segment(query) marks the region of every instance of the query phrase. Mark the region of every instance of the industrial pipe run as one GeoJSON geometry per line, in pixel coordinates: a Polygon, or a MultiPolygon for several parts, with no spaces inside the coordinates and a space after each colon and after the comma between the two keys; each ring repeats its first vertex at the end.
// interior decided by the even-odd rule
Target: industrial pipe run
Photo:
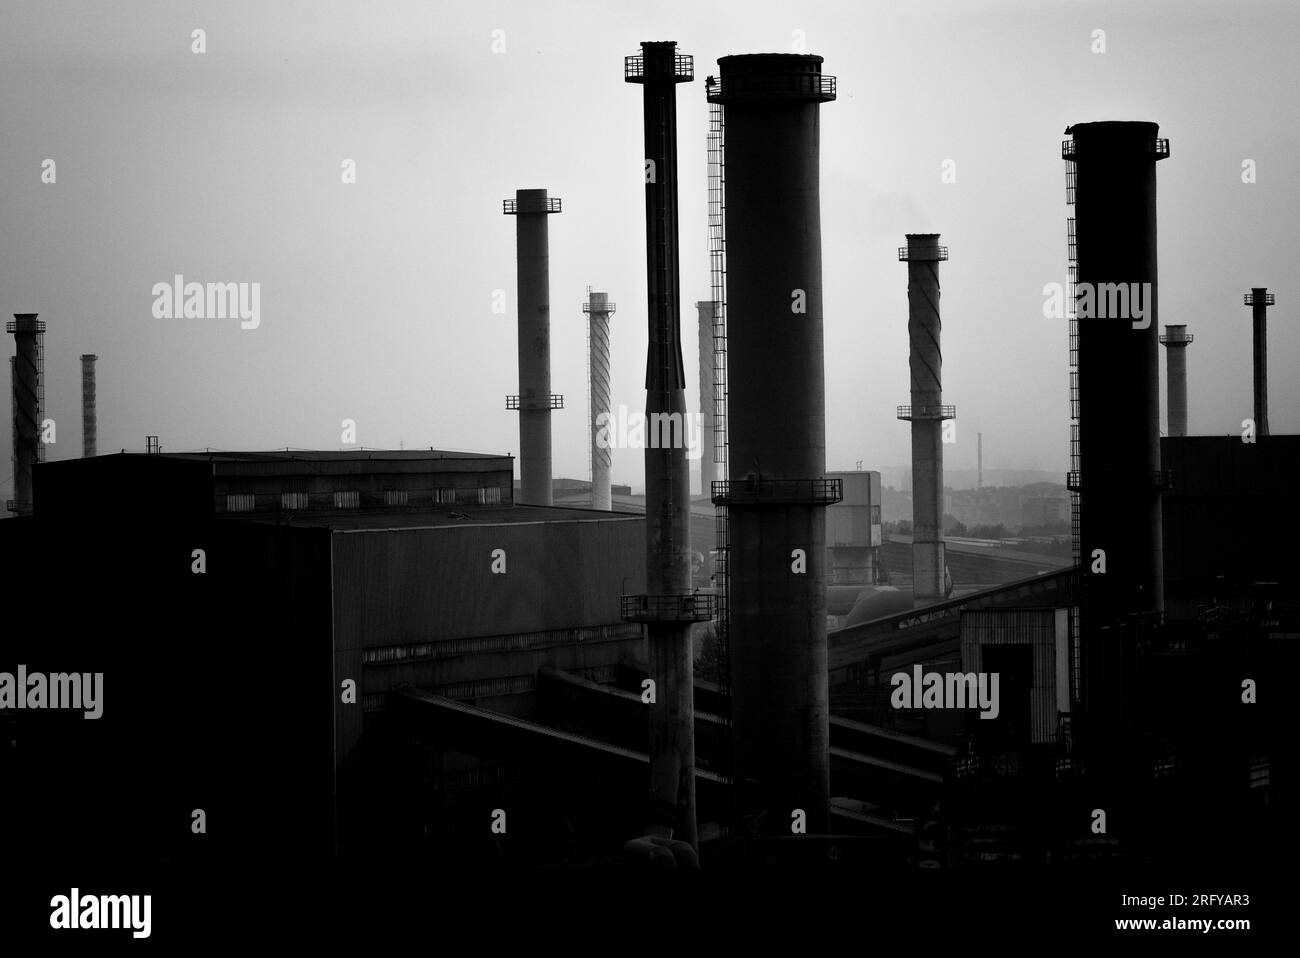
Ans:
{"type": "Polygon", "coordinates": [[[608,301],[608,293],[589,291],[588,302],[583,305],[583,312],[589,315],[590,439],[591,471],[591,509],[607,511],[612,509],[611,479],[612,453],[608,420],[610,413],[610,317],[615,313],[616,305],[608,301]],[[606,442],[599,441],[602,414],[605,418],[606,442]]]}
{"type": "Polygon", "coordinates": [[[1170,437],[1182,437],[1188,434],[1187,378],[1186,365],[1186,349],[1195,338],[1186,332],[1186,325],[1165,325],[1165,332],[1160,338],[1160,343],[1166,347],[1167,373],[1167,432],[1170,437]]]}
{"type": "Polygon", "coordinates": [[[9,511],[21,516],[32,514],[33,492],[33,472],[35,464],[43,458],[40,435],[43,362],[42,357],[42,342],[46,324],[37,318],[38,314],[14,314],[14,319],[6,324],[6,331],[15,336],[15,355],[12,370],[15,499],[8,503],[9,511]]]}
{"type": "Polygon", "coordinates": [[[516,191],[516,199],[503,201],[503,213],[517,217],[517,275],[519,395],[507,397],[507,408],[518,410],[520,417],[520,441],[521,503],[531,505],[552,505],[552,451],[551,410],[563,408],[563,397],[550,393],[549,274],[548,215],[561,212],[561,199],[548,197],[546,189],[522,189],[516,191]]]}
{"type": "Polygon", "coordinates": [[[83,425],[83,457],[90,458],[96,456],[97,429],[95,363],[98,357],[93,354],[83,354],[81,358],[82,368],[82,403],[83,425]]]}
{"type": "Polygon", "coordinates": [[[898,419],[911,421],[913,516],[913,595],[916,608],[945,600],[951,591],[943,534],[943,421],[955,418],[955,407],[942,405],[940,322],[938,263],[948,258],[947,248],[939,245],[939,234],[906,234],[907,246],[899,249],[899,260],[908,262],[910,405],[898,408],[898,419]]]}
{"type": "Polygon", "coordinates": [[[729,479],[714,485],[714,504],[726,507],[730,556],[729,633],[736,812],[765,835],[790,835],[793,822],[816,834],[829,832],[829,712],[827,658],[825,507],[841,498],[841,481],[825,477],[825,415],[822,270],[819,185],[819,105],[835,98],[835,78],[821,74],[822,56],[795,54],[758,54],[723,57],[707,99],[721,105],[725,141],[728,352],[729,479]]]}

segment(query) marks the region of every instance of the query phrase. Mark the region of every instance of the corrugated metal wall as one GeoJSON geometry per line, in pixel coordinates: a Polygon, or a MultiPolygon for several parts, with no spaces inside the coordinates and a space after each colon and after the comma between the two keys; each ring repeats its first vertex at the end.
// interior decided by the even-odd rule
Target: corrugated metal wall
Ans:
{"type": "Polygon", "coordinates": [[[645,591],[644,518],[604,518],[597,520],[541,521],[415,529],[335,530],[331,533],[335,683],[336,703],[343,680],[356,681],[356,704],[336,705],[335,761],[341,769],[352,759],[366,724],[365,709],[379,710],[384,692],[403,682],[516,713],[529,711],[535,674],[541,664],[576,671],[606,669],[635,654],[642,641],[638,627],[620,622],[619,594],[645,591]],[[408,661],[386,661],[394,645],[415,648],[408,661]],[[494,550],[504,550],[505,573],[493,573],[494,550]],[[499,641],[464,642],[477,637],[501,637],[499,641]]]}
{"type": "Polygon", "coordinates": [[[1056,676],[1056,664],[1058,619],[1055,608],[1042,609],[978,610],[961,612],[960,636],[963,672],[979,672],[983,670],[982,647],[990,645],[1028,645],[1032,647],[1032,673],[1030,697],[1031,719],[1031,740],[1035,745],[1056,742],[1058,728],[1056,676]]]}
{"type": "Polygon", "coordinates": [[[339,646],[371,647],[477,636],[543,631],[620,622],[619,595],[644,591],[644,520],[636,518],[501,524],[426,529],[338,531],[334,536],[335,636],[339,646]],[[504,551],[505,574],[492,572],[495,550],[504,551]]]}

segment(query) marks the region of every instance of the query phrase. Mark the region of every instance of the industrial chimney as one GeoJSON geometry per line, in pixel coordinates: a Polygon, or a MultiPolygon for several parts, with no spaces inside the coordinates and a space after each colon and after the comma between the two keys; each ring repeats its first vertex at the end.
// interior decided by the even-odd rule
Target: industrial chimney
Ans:
{"type": "Polygon", "coordinates": [[[1074,125],[1065,131],[1074,137],[1061,145],[1076,211],[1069,225],[1077,282],[1072,325],[1077,332],[1077,366],[1073,399],[1078,422],[1076,440],[1077,470],[1070,475],[1070,488],[1077,493],[1085,600],[1083,622],[1084,642],[1100,649],[1104,631],[1114,637],[1125,623],[1140,624],[1163,610],[1161,495],[1168,478],[1161,468],[1159,443],[1158,304],[1156,221],[1156,162],[1170,155],[1168,141],[1158,137],[1158,124],[1146,122],[1099,122],[1074,125]]]}
{"type": "Polygon", "coordinates": [[[1252,288],[1251,292],[1244,295],[1244,304],[1253,306],[1253,382],[1254,416],[1257,436],[1269,436],[1268,415],[1267,350],[1266,308],[1275,304],[1274,294],[1268,292],[1266,288],[1252,288]]]}
{"type": "Polygon", "coordinates": [[[1193,336],[1186,333],[1186,325],[1165,325],[1165,334],[1160,336],[1160,343],[1167,348],[1167,415],[1168,435],[1172,437],[1187,436],[1188,427],[1186,362],[1186,349],[1194,340],[1193,336]]]}
{"type": "Polygon", "coordinates": [[[825,507],[841,498],[841,481],[825,477],[825,414],[819,174],[819,107],[835,97],[835,78],[821,74],[822,56],[794,54],[758,54],[723,57],[717,82],[709,85],[708,100],[722,105],[725,141],[728,350],[729,479],[715,485],[714,504],[726,507],[730,560],[730,645],[734,770],[739,814],[757,817],[761,832],[789,835],[793,812],[803,811],[809,834],[829,831],[829,724],[825,584],[826,578],[825,507]]]}
{"type": "Polygon", "coordinates": [[[95,363],[98,357],[93,354],[83,354],[81,357],[82,369],[83,453],[83,457],[90,458],[96,456],[97,433],[95,363]]]}
{"type": "MultiPolygon", "coordinates": [[[[17,361],[16,356],[9,356],[11,408],[11,467],[13,475],[17,476],[18,470],[17,466],[19,445],[18,440],[18,398],[16,365],[17,361]]],[[[9,500],[6,504],[7,511],[13,511],[17,500],[9,500]]]]}
{"type": "Polygon", "coordinates": [[[43,401],[43,334],[47,325],[37,319],[37,314],[14,314],[14,320],[6,323],[6,331],[15,336],[15,355],[12,370],[15,499],[7,504],[9,510],[17,515],[31,515],[33,500],[33,471],[36,463],[44,459],[44,450],[39,436],[43,401]]]}
{"type": "Polygon", "coordinates": [[[948,260],[948,249],[939,245],[939,234],[907,234],[908,245],[898,249],[899,260],[908,262],[908,278],[911,405],[898,407],[897,418],[911,422],[912,446],[913,539],[912,550],[914,606],[919,607],[941,601],[951,592],[943,536],[943,469],[942,422],[955,418],[955,407],[942,403],[938,261],[948,260]]]}
{"type": "Polygon", "coordinates": [[[561,212],[561,199],[548,197],[546,189],[516,190],[516,199],[503,201],[503,213],[517,217],[517,274],[519,394],[507,397],[507,409],[518,410],[520,415],[521,502],[530,505],[552,505],[551,410],[563,408],[563,396],[550,394],[549,313],[549,255],[547,215],[561,212]]]}
{"type": "Polygon", "coordinates": [[[646,837],[629,842],[628,852],[653,858],[667,853],[684,864],[694,864],[697,836],[691,623],[713,618],[714,596],[691,595],[690,512],[684,363],[681,349],[676,118],[676,84],[693,80],[693,58],[676,53],[676,42],[642,42],[642,55],[625,58],[625,81],[643,85],[648,312],[648,338],[645,470],[646,496],[647,594],[623,597],[623,619],[645,623],[650,674],[656,692],[649,706],[651,783],[646,837]]]}
{"type": "Polygon", "coordinates": [[[616,310],[615,304],[608,301],[608,293],[588,290],[588,302],[583,305],[583,312],[589,315],[589,394],[591,481],[591,508],[610,512],[612,507],[611,480],[612,454],[612,426],[609,421],[610,407],[610,318],[616,310]],[[604,415],[605,440],[600,441],[600,418],[604,415]]]}
{"type": "Polygon", "coordinates": [[[696,302],[698,318],[698,384],[701,420],[700,439],[700,487],[702,496],[711,496],[712,483],[719,478],[716,459],[714,437],[716,406],[715,351],[722,345],[715,339],[719,305],[715,300],[696,302]]]}

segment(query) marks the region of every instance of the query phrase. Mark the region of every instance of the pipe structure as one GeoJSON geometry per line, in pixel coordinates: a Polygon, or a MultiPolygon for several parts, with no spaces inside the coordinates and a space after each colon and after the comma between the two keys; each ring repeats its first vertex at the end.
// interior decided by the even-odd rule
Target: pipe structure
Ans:
{"type": "Polygon", "coordinates": [[[1161,470],[1159,439],[1158,300],[1156,213],[1156,162],[1169,154],[1168,140],[1158,137],[1158,124],[1147,122],[1098,122],[1073,125],[1065,131],[1073,138],[1062,143],[1062,156],[1074,166],[1074,229],[1079,311],[1077,322],[1078,473],[1071,476],[1072,490],[1079,493],[1081,556],[1086,575],[1082,624],[1085,644],[1137,617],[1164,612],[1161,495],[1169,477],[1161,470]],[[1091,309],[1082,309],[1091,296],[1091,309]]]}
{"type": "Polygon", "coordinates": [[[899,249],[899,260],[908,262],[909,336],[909,359],[912,405],[899,407],[898,419],[911,421],[912,445],[913,539],[912,550],[915,607],[941,602],[950,592],[942,525],[943,511],[943,469],[942,422],[955,418],[955,407],[942,405],[942,396],[938,262],[948,259],[948,249],[939,245],[939,234],[906,234],[908,245],[899,249]]]}
{"type": "Polygon", "coordinates": [[[693,58],[676,53],[676,42],[642,42],[642,55],[625,58],[624,80],[643,87],[648,311],[648,336],[645,467],[647,567],[647,595],[623,597],[623,618],[644,623],[654,700],[649,702],[650,796],[647,837],[675,841],[697,848],[693,690],[692,623],[713,618],[713,597],[691,595],[690,510],[684,363],[681,350],[676,113],[676,84],[693,80],[693,58]]]}
{"type": "Polygon", "coordinates": [[[608,301],[608,293],[589,291],[588,302],[583,305],[583,312],[589,315],[589,338],[591,485],[591,508],[606,511],[612,510],[611,480],[613,428],[609,421],[610,409],[610,318],[616,310],[615,304],[608,301]],[[600,435],[602,414],[604,418],[605,439],[601,442],[600,435]]]}
{"type": "Polygon", "coordinates": [[[98,357],[93,354],[83,354],[81,358],[82,370],[83,453],[83,457],[92,457],[96,455],[97,436],[95,363],[98,357]]]}
{"type": "Polygon", "coordinates": [[[517,217],[517,271],[519,395],[507,397],[507,409],[519,410],[520,419],[521,503],[548,506],[552,504],[552,451],[551,410],[563,408],[563,397],[550,393],[549,282],[549,249],[547,215],[561,212],[561,199],[548,197],[546,189],[519,189],[514,200],[503,200],[503,213],[517,217]]]}
{"type": "Polygon", "coordinates": [[[36,314],[14,314],[14,320],[6,323],[6,331],[15,336],[15,361],[13,365],[15,496],[8,509],[18,515],[31,515],[33,506],[33,466],[43,458],[40,437],[43,362],[42,357],[42,342],[46,324],[38,319],[36,314]]]}
{"type": "Polygon", "coordinates": [[[707,99],[722,106],[725,135],[728,346],[728,480],[714,485],[714,504],[726,507],[729,542],[729,635],[736,812],[764,834],[789,836],[800,811],[809,834],[829,832],[829,714],[825,588],[827,573],[825,507],[841,498],[842,482],[825,476],[825,394],[819,178],[819,105],[835,98],[835,78],[821,74],[822,56],[795,54],[758,54],[723,57],[717,82],[709,85],[707,99]]]}
{"type": "Polygon", "coordinates": [[[1254,416],[1257,436],[1269,436],[1268,413],[1267,357],[1267,343],[1266,314],[1267,308],[1275,303],[1274,294],[1268,292],[1266,288],[1252,288],[1251,292],[1244,295],[1244,304],[1252,306],[1253,330],[1253,386],[1254,416]]]}
{"type": "Polygon", "coordinates": [[[1168,436],[1180,437],[1188,435],[1186,349],[1195,338],[1186,332],[1186,325],[1165,325],[1165,334],[1160,336],[1160,343],[1166,347],[1167,373],[1167,414],[1168,436]]]}
{"type": "Polygon", "coordinates": [[[715,452],[714,434],[716,409],[715,385],[715,332],[719,303],[711,300],[696,302],[698,318],[698,381],[701,421],[700,487],[702,495],[711,496],[712,483],[719,478],[715,452]]]}

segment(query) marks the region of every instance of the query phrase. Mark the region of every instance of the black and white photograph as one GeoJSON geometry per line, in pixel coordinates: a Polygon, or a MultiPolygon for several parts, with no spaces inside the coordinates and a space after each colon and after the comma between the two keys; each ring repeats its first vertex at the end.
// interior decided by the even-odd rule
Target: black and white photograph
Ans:
{"type": "Polygon", "coordinates": [[[296,946],[367,955],[405,947],[605,953],[630,947],[821,952],[1110,945],[1160,952],[1284,948],[1297,858],[1296,676],[1300,681],[1300,242],[1300,6],[1292,0],[120,0],[5,0],[0,7],[0,293],[10,426],[0,433],[0,949],[9,955],[296,946]]]}

